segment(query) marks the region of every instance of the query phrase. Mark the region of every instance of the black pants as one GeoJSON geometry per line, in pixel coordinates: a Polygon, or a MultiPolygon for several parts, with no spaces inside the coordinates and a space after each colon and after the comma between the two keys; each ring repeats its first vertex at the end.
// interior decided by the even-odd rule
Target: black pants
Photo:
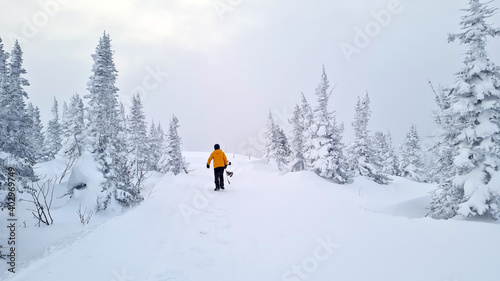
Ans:
{"type": "Polygon", "coordinates": [[[224,169],[226,168],[222,167],[216,167],[218,168],[214,168],[215,183],[216,189],[224,189],[224,169]]]}

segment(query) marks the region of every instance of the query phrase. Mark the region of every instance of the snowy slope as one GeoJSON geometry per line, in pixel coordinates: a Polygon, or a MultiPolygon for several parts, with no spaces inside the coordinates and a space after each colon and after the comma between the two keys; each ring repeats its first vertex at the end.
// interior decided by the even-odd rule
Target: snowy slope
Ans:
{"type": "Polygon", "coordinates": [[[416,183],[397,178],[388,186],[381,186],[359,177],[353,184],[341,186],[326,181],[309,172],[280,173],[260,160],[249,160],[244,156],[228,154],[235,176],[222,192],[213,192],[213,172],[204,167],[209,153],[184,153],[194,171],[187,175],[152,176],[145,192],[146,199],[141,205],[118,216],[110,214],[97,214],[86,227],[80,224],[76,213],[64,216],[76,204],[68,199],[55,211],[56,217],[54,226],[37,228],[29,224],[18,231],[20,268],[16,274],[5,273],[1,280],[88,280],[119,281],[152,280],[156,281],[177,280],[185,281],[264,280],[365,280],[388,281],[395,280],[456,281],[469,280],[500,281],[500,224],[487,220],[480,221],[460,220],[438,221],[424,217],[430,200],[428,192],[436,186],[416,183]]]}

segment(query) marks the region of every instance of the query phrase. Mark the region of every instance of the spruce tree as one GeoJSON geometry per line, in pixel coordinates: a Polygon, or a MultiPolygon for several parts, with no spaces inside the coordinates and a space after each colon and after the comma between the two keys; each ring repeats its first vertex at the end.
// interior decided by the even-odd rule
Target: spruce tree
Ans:
{"type": "Polygon", "coordinates": [[[70,98],[70,102],[69,106],[66,106],[66,114],[63,108],[63,120],[62,124],[63,130],[63,136],[61,153],[68,159],[77,159],[82,155],[83,151],[83,136],[85,128],[84,125],[84,106],[83,101],[79,95],[75,94],[70,98]]]}
{"type": "Polygon", "coordinates": [[[102,184],[103,189],[98,199],[98,210],[104,210],[114,199],[124,206],[129,206],[144,200],[139,191],[132,184],[131,173],[129,170],[127,162],[127,152],[125,140],[126,132],[119,117],[119,107],[117,99],[118,88],[115,85],[118,74],[113,59],[113,52],[111,49],[111,40],[109,34],[104,33],[100,40],[95,52],[92,56],[94,63],[92,69],[92,74],[88,83],[88,93],[84,98],[88,99],[87,118],[88,118],[85,136],[85,142],[88,151],[94,154],[100,166],[105,180],[102,184]]]}
{"type": "Polygon", "coordinates": [[[383,174],[395,176],[399,174],[398,169],[398,159],[396,154],[392,145],[392,141],[390,131],[386,134],[376,131],[372,139],[373,141],[373,148],[375,153],[376,161],[381,164],[381,171],[383,174]]]}
{"type": "Polygon", "coordinates": [[[278,126],[276,126],[276,148],[277,150],[275,154],[276,156],[276,161],[278,165],[278,169],[281,171],[287,171],[290,160],[290,158],[292,154],[288,141],[288,139],[282,128],[278,126]]]}
{"type": "Polygon", "coordinates": [[[269,162],[276,166],[280,171],[286,171],[288,168],[288,164],[290,160],[291,152],[286,135],[279,125],[275,124],[274,119],[270,112],[269,116],[266,134],[265,158],[267,158],[269,162]]]}
{"type": "Polygon", "coordinates": [[[150,155],[150,165],[149,169],[151,170],[160,172],[159,162],[162,156],[165,152],[165,144],[164,133],[160,123],[159,122],[157,127],[153,121],[152,121],[148,137],[150,149],[151,150],[150,155]]]}
{"type": "Polygon", "coordinates": [[[43,132],[43,126],[41,120],[39,108],[34,106],[30,102],[27,107],[27,113],[31,121],[31,125],[29,139],[28,143],[30,144],[32,151],[33,158],[37,163],[43,161],[45,157],[44,150],[44,140],[45,138],[43,132]]]}
{"type": "Polygon", "coordinates": [[[425,174],[424,165],[422,158],[422,151],[420,145],[420,139],[417,130],[416,126],[413,124],[410,129],[405,138],[404,142],[401,147],[399,170],[399,175],[419,182],[426,182],[427,178],[425,174]]]}
{"type": "MultiPolygon", "coordinates": [[[[4,47],[0,36],[0,97],[3,97],[7,92],[7,87],[8,67],[8,62],[9,54],[4,51],[4,47]]],[[[0,113],[4,114],[3,113],[4,110],[2,106],[2,108],[0,108],[0,113]]]]}
{"type": "Polygon", "coordinates": [[[389,182],[389,178],[381,172],[381,164],[379,163],[374,151],[368,129],[368,124],[371,113],[369,105],[370,105],[370,99],[367,93],[363,101],[358,97],[355,109],[355,117],[352,124],[355,134],[355,139],[350,148],[350,169],[354,171],[355,175],[365,176],[380,184],[386,184],[389,182]]]}
{"type": "Polygon", "coordinates": [[[166,152],[160,160],[161,171],[165,173],[168,172],[173,172],[175,176],[182,172],[187,172],[188,164],[182,155],[181,146],[181,139],[178,134],[177,130],[180,126],[177,117],[174,115],[171,120],[169,128],[167,137],[167,141],[166,152]]]}
{"type": "Polygon", "coordinates": [[[132,100],[132,104],[128,129],[129,145],[128,149],[130,154],[129,160],[132,172],[136,180],[143,177],[143,175],[151,166],[150,162],[151,148],[148,142],[145,116],[141,100],[139,95],[133,95],[132,100]]]}
{"type": "Polygon", "coordinates": [[[67,129],[69,126],[69,120],[68,122],[69,114],[69,109],[67,104],[65,100],[63,103],[62,110],[62,114],[60,123],[63,139],[65,138],[68,132],[67,133],[67,129]]]}
{"type": "Polygon", "coordinates": [[[0,127],[1,131],[0,144],[0,181],[2,184],[0,191],[0,202],[5,202],[7,186],[3,183],[7,182],[6,176],[9,172],[8,168],[11,167],[15,168],[17,177],[16,185],[19,191],[28,190],[28,182],[36,179],[33,169],[34,159],[33,151],[29,142],[31,133],[29,128],[32,128],[32,120],[27,113],[25,101],[29,96],[23,88],[30,85],[28,80],[23,77],[26,72],[22,65],[23,64],[22,51],[18,41],[16,41],[8,61],[9,56],[3,51],[3,46],[0,41],[0,127]]]}
{"type": "Polygon", "coordinates": [[[301,104],[300,106],[302,114],[304,131],[303,130],[304,148],[303,146],[304,164],[305,170],[310,170],[314,169],[311,166],[312,160],[306,158],[311,155],[312,141],[313,136],[315,133],[314,131],[315,127],[313,126],[314,122],[314,113],[312,108],[308,101],[303,93],[301,93],[301,104]]]}
{"type": "Polygon", "coordinates": [[[55,158],[55,155],[59,152],[62,147],[62,141],[63,131],[59,119],[58,102],[54,96],[54,102],[51,111],[53,118],[49,122],[47,129],[46,136],[45,153],[47,160],[51,160],[55,158]]]}
{"type": "Polygon", "coordinates": [[[446,173],[450,176],[442,182],[434,193],[429,215],[434,218],[446,219],[459,215],[468,217],[486,215],[496,219],[500,219],[500,189],[499,185],[500,153],[500,70],[489,58],[486,49],[487,38],[496,36],[500,34],[500,29],[487,24],[486,20],[495,14],[495,9],[488,7],[488,3],[481,3],[477,0],[470,0],[468,8],[464,10],[466,14],[459,23],[463,32],[449,35],[449,42],[456,41],[468,48],[464,62],[464,66],[456,75],[456,83],[444,89],[439,95],[439,111],[436,118],[443,132],[440,144],[450,146],[450,151],[443,151],[439,159],[444,162],[451,161],[451,169],[446,173]]]}
{"type": "Polygon", "coordinates": [[[305,141],[305,137],[304,133],[305,129],[304,125],[304,116],[302,111],[299,105],[296,105],[294,109],[293,116],[289,121],[292,126],[292,132],[291,149],[293,152],[293,159],[290,170],[293,171],[300,171],[305,170],[305,164],[306,162],[304,154],[305,141]]]}
{"type": "Polygon", "coordinates": [[[331,92],[327,92],[330,88],[324,65],[321,80],[315,92],[317,99],[317,105],[314,110],[314,122],[311,126],[310,141],[306,151],[306,158],[308,162],[308,167],[320,176],[340,184],[346,183],[348,179],[346,168],[345,158],[343,154],[343,150],[344,146],[342,142],[343,125],[337,123],[333,113],[328,109],[328,103],[331,92]]]}
{"type": "Polygon", "coordinates": [[[455,148],[453,143],[457,133],[452,125],[452,117],[447,113],[447,110],[450,106],[450,101],[445,90],[441,89],[438,92],[434,91],[435,95],[435,101],[438,107],[433,113],[434,120],[440,129],[441,133],[437,137],[437,142],[431,149],[436,158],[433,162],[433,165],[429,168],[429,172],[435,182],[441,183],[454,175],[453,161],[455,148]]]}
{"type": "Polygon", "coordinates": [[[269,113],[268,119],[266,127],[265,137],[264,158],[269,159],[271,159],[275,157],[276,148],[275,147],[275,129],[276,125],[274,121],[274,119],[271,113],[269,113]]]}

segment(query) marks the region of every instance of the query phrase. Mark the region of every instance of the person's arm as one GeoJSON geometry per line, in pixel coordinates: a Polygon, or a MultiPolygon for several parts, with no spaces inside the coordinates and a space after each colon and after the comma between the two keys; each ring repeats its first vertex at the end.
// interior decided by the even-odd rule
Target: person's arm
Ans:
{"type": "Polygon", "coordinates": [[[223,154],[223,159],[225,168],[226,168],[228,163],[227,158],[224,152],[223,154]]]}
{"type": "Polygon", "coordinates": [[[214,157],[212,152],[210,156],[208,159],[207,164],[207,168],[210,168],[210,164],[214,157]]]}

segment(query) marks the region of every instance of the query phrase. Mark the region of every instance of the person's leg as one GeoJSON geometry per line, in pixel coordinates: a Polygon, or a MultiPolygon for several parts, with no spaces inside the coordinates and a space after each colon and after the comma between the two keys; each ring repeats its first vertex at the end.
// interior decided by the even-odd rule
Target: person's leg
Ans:
{"type": "Polygon", "coordinates": [[[215,190],[220,190],[218,189],[224,188],[223,175],[224,171],[224,167],[218,167],[214,169],[215,182],[216,188],[215,190]]]}
{"type": "Polygon", "coordinates": [[[214,180],[215,184],[215,191],[219,190],[220,189],[219,180],[218,172],[217,168],[215,169],[214,170],[214,176],[215,182],[214,180]]]}
{"type": "Polygon", "coordinates": [[[221,189],[224,189],[224,170],[223,168],[220,172],[219,179],[219,185],[221,189]]]}

